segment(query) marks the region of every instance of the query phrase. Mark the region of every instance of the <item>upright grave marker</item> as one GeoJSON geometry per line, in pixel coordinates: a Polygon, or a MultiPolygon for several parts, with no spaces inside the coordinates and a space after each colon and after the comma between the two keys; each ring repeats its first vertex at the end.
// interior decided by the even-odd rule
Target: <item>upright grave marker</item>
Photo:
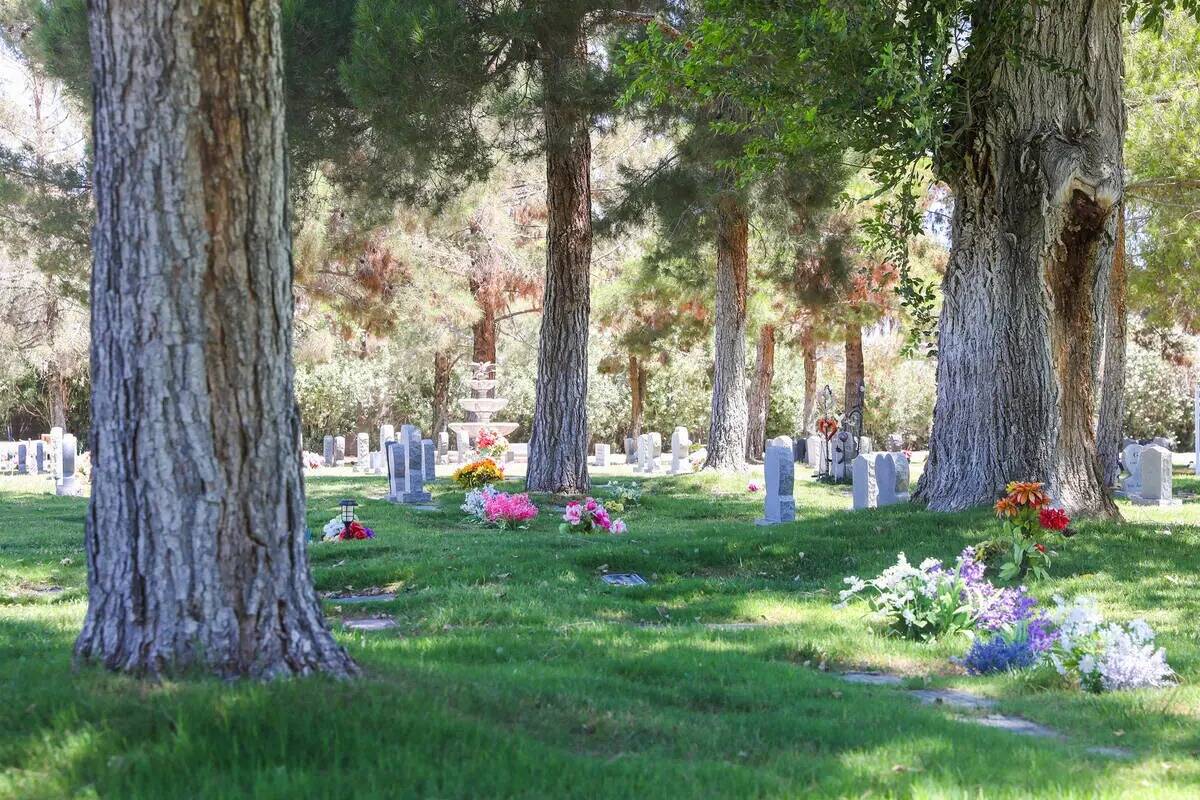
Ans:
{"type": "Polygon", "coordinates": [[[909,501],[910,464],[908,458],[901,452],[875,453],[875,478],[877,489],[877,505],[881,507],[909,501]]]}
{"type": "Polygon", "coordinates": [[[62,476],[60,481],[56,483],[56,494],[62,496],[74,496],[78,494],[79,488],[76,473],[77,440],[75,436],[68,433],[63,433],[60,456],[62,476]]]}
{"type": "Polygon", "coordinates": [[[782,436],[769,441],[764,454],[765,492],[763,517],[755,522],[759,525],[770,525],[795,521],[793,445],[790,437],[782,436]]]}
{"type": "Polygon", "coordinates": [[[1137,505],[1148,505],[1168,507],[1181,505],[1181,500],[1173,498],[1172,452],[1167,448],[1157,445],[1150,445],[1143,449],[1140,456],[1140,490],[1138,494],[1130,495],[1130,500],[1137,505]]]}
{"type": "Polygon", "coordinates": [[[425,483],[432,483],[436,481],[436,465],[437,459],[435,442],[431,439],[421,440],[424,478],[425,483]]]}
{"type": "Polygon", "coordinates": [[[416,437],[402,434],[399,439],[387,443],[385,451],[388,465],[389,487],[388,502],[403,504],[424,503],[431,501],[431,496],[424,488],[423,448],[419,433],[416,437]]]}
{"type": "Polygon", "coordinates": [[[344,463],[346,455],[346,441],[344,436],[336,436],[334,440],[334,465],[340,465],[344,463]]]}
{"type": "Polygon", "coordinates": [[[356,454],[355,471],[360,472],[365,472],[369,471],[370,467],[369,435],[365,432],[360,432],[356,435],[355,456],[356,454]]]}
{"type": "Polygon", "coordinates": [[[879,503],[879,492],[877,481],[876,453],[861,453],[853,460],[852,473],[852,479],[853,509],[860,510],[877,507],[879,503]]]}
{"type": "Polygon", "coordinates": [[[329,467],[334,466],[335,460],[335,447],[334,438],[331,434],[323,437],[323,460],[324,466],[329,467]]]}
{"type": "Polygon", "coordinates": [[[607,467],[610,454],[610,445],[597,443],[595,446],[595,453],[594,462],[596,467],[607,467]]]}
{"type": "Polygon", "coordinates": [[[680,426],[675,428],[671,440],[672,456],[670,474],[686,474],[692,472],[692,465],[689,458],[690,442],[689,432],[686,427],[680,426]]]}

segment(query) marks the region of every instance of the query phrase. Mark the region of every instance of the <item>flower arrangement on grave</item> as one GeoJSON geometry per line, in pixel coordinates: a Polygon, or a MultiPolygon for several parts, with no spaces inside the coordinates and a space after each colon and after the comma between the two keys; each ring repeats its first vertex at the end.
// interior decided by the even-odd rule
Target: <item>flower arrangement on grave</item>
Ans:
{"type": "Polygon", "coordinates": [[[467,493],[461,509],[481,525],[499,527],[502,531],[528,527],[526,525],[538,516],[539,510],[526,494],[511,494],[500,491],[489,484],[467,493]]]}
{"type": "Polygon", "coordinates": [[[642,487],[636,483],[622,484],[614,481],[606,486],[606,491],[614,497],[614,501],[610,501],[607,506],[610,511],[621,511],[628,507],[634,507],[640,504],[643,493],[642,487]]]}
{"type": "Polygon", "coordinates": [[[1011,482],[1006,488],[1006,495],[996,502],[994,509],[997,517],[1002,520],[1009,557],[1001,566],[999,576],[1001,580],[1010,581],[1032,574],[1036,578],[1047,578],[1053,552],[1041,540],[1044,531],[1052,531],[1068,538],[1074,534],[1069,529],[1070,518],[1062,510],[1051,507],[1051,499],[1040,482],[1011,482]]]}
{"type": "Polygon", "coordinates": [[[482,456],[490,458],[500,458],[509,448],[509,441],[497,431],[489,429],[481,429],[476,436],[476,450],[482,456]]]}
{"type": "Polygon", "coordinates": [[[1086,691],[1098,693],[1104,691],[1165,686],[1173,682],[1174,673],[1167,663],[1165,650],[1155,645],[1155,633],[1144,620],[1136,619],[1126,625],[1106,622],[1100,613],[1094,598],[1082,596],[1069,605],[1060,597],[1055,597],[1056,607],[1051,616],[1056,626],[1056,635],[1048,654],[1049,661],[1062,678],[1086,691]]]}
{"type": "Polygon", "coordinates": [[[488,499],[501,492],[489,483],[481,487],[467,491],[461,509],[472,520],[481,523],[485,522],[485,510],[488,499]]]}
{"type": "Polygon", "coordinates": [[[816,429],[819,434],[828,441],[832,439],[836,434],[839,428],[838,420],[834,417],[830,416],[822,416],[816,422],[816,429]]]}
{"type": "Polygon", "coordinates": [[[456,484],[465,489],[476,489],[488,484],[504,480],[504,470],[490,458],[484,458],[470,463],[461,467],[454,472],[452,477],[456,484]]]}
{"type": "Polygon", "coordinates": [[[1028,595],[1024,588],[997,588],[984,578],[985,565],[977,559],[973,548],[967,547],[962,551],[953,567],[947,567],[938,559],[928,558],[918,566],[911,565],[903,552],[898,555],[897,563],[873,579],[865,580],[851,575],[843,580],[849,586],[839,594],[839,607],[844,607],[855,598],[865,598],[875,620],[892,633],[909,638],[929,640],[951,634],[986,633],[1011,630],[1017,624],[1025,624],[1042,647],[1045,618],[1037,609],[1036,600],[1028,595]]]}
{"type": "Polygon", "coordinates": [[[760,492],[762,488],[761,484],[755,481],[750,481],[747,486],[747,492],[751,493],[755,493],[760,492]]]}
{"type": "Polygon", "coordinates": [[[623,520],[611,518],[609,510],[601,503],[593,498],[589,497],[584,501],[573,501],[567,504],[560,526],[560,533],[591,533],[597,531],[602,531],[615,535],[623,534],[628,530],[623,520]]]}
{"type": "Polygon", "coordinates": [[[356,519],[347,524],[340,517],[336,517],[324,525],[322,533],[322,541],[334,541],[365,540],[375,538],[375,532],[356,519]]]}

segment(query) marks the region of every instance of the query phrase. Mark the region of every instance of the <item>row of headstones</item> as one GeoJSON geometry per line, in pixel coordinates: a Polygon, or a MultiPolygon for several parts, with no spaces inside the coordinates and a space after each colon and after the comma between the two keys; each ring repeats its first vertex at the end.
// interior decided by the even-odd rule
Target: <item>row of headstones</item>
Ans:
{"type": "Polygon", "coordinates": [[[909,501],[910,469],[909,459],[901,452],[863,452],[853,460],[852,479],[853,509],[859,510],[886,506],[909,501]]]}
{"type": "MultiPolygon", "coordinates": [[[[850,453],[846,450],[850,443],[840,436],[835,436],[829,443],[829,449],[827,453],[825,439],[816,433],[807,437],[805,449],[805,460],[808,465],[819,473],[828,473],[836,480],[843,480],[853,467],[848,461],[850,453]]],[[[858,453],[863,454],[872,453],[873,443],[870,437],[860,436],[859,441],[858,453]]],[[[898,444],[894,448],[900,450],[898,444]]]]}
{"type": "Polygon", "coordinates": [[[1135,442],[1127,443],[1122,452],[1122,462],[1129,475],[1122,481],[1121,491],[1133,503],[1139,505],[1174,506],[1182,502],[1172,497],[1173,489],[1173,453],[1157,439],[1152,444],[1144,446],[1135,442]]]}
{"type": "Polygon", "coordinates": [[[78,494],[79,486],[76,474],[77,440],[73,434],[67,433],[60,427],[53,427],[50,433],[49,452],[41,439],[17,443],[17,474],[41,474],[47,471],[52,471],[55,480],[56,494],[62,496],[73,496],[78,494]]]}
{"type": "MultiPolygon", "coordinates": [[[[379,437],[380,449],[374,451],[370,449],[370,438],[367,432],[359,432],[355,438],[355,461],[353,467],[355,471],[383,475],[386,471],[386,450],[388,443],[396,441],[394,425],[380,425],[379,437]]],[[[326,435],[323,441],[323,462],[325,466],[336,466],[346,463],[346,437],[326,435]]],[[[449,434],[443,431],[439,435],[435,448],[436,463],[446,463],[449,451],[449,434]]],[[[406,424],[402,429],[415,427],[406,424]]]]}
{"type": "MultiPolygon", "coordinates": [[[[625,456],[627,464],[634,464],[634,473],[653,474],[663,472],[662,457],[662,435],[656,432],[625,438],[625,456]]],[[[671,456],[669,474],[690,474],[693,470],[690,435],[686,427],[680,426],[673,431],[671,439],[671,456]]],[[[607,466],[611,451],[607,444],[597,444],[595,450],[595,466],[607,466]]]]}

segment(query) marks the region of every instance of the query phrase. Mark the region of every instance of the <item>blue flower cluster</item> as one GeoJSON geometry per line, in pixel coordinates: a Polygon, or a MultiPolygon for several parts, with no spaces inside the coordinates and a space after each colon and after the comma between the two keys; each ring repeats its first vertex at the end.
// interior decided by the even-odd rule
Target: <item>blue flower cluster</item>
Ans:
{"type": "Polygon", "coordinates": [[[971,674],[977,675],[1028,668],[1038,662],[1039,656],[1027,636],[1010,637],[998,632],[989,638],[977,637],[963,659],[954,659],[971,674]]]}

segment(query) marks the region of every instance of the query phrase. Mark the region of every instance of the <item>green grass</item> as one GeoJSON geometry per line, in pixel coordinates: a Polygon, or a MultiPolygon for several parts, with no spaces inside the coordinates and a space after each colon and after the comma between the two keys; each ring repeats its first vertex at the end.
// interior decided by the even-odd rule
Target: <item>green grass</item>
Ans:
{"type": "MultiPolygon", "coordinates": [[[[1156,628],[1182,683],[1177,688],[1096,697],[1007,678],[968,678],[946,660],[963,649],[963,641],[920,644],[877,636],[863,624],[861,609],[831,607],[844,574],[876,574],[903,549],[914,559],[952,556],[996,530],[987,511],[940,516],[905,507],[850,514],[847,490],[798,481],[798,522],[759,529],[760,498],[743,493],[745,481],[700,476],[651,480],[642,507],[624,514],[632,531],[621,539],[560,536],[555,513],[546,509],[531,531],[482,531],[461,521],[460,495],[442,481],[434,490],[442,511],[424,512],[388,505],[380,478],[310,478],[310,526],[318,531],[347,493],[363,501],[359,516],[379,532],[375,542],[314,545],[314,578],[321,591],[394,589],[396,600],[359,606],[326,601],[331,619],[387,613],[401,624],[389,631],[337,634],[366,671],[360,681],[298,680],[265,685],[197,679],[147,683],[71,665],[71,647],[85,608],[85,577],[81,538],[85,500],[47,496],[33,479],[0,481],[0,798],[701,797],[1194,797],[1200,794],[1200,528],[1200,502],[1169,511],[1123,507],[1127,523],[1082,523],[1036,595],[1094,593],[1114,619],[1143,616],[1156,628]],[[887,668],[944,686],[968,687],[1001,700],[1001,707],[1070,734],[1069,743],[1033,740],[960,722],[944,709],[920,706],[897,689],[850,685],[818,668],[887,668]],[[603,570],[639,572],[653,582],[645,588],[608,588],[598,577],[603,570]],[[1120,745],[1136,754],[1125,761],[1088,755],[1087,745],[1120,745]],[[712,630],[703,622],[776,622],[750,630],[712,630]]],[[[1200,482],[1180,477],[1177,493],[1198,492],[1200,482]]]]}

